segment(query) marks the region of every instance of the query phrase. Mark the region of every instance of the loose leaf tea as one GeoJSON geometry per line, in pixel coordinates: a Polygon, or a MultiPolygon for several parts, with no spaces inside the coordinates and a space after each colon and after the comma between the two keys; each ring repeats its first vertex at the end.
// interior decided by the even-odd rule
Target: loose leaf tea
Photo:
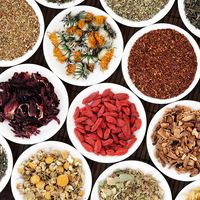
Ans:
{"type": "Polygon", "coordinates": [[[120,170],[115,172],[111,175],[104,181],[99,185],[99,192],[100,200],[120,200],[124,199],[137,200],[163,200],[164,198],[164,193],[162,189],[159,185],[159,183],[152,175],[148,174],[144,174],[142,171],[138,170],[127,169],[125,170],[120,170]]]}
{"type": "Polygon", "coordinates": [[[1,0],[0,3],[0,56],[0,60],[13,60],[24,55],[26,53],[33,48],[38,38],[40,30],[39,26],[39,22],[37,17],[33,9],[26,0],[1,0]]]}
{"type": "Polygon", "coordinates": [[[0,181],[5,174],[7,169],[8,162],[6,153],[2,145],[0,143],[0,181]]]}
{"type": "Polygon", "coordinates": [[[184,1],[185,5],[185,9],[186,15],[188,19],[191,23],[193,25],[197,28],[200,29],[200,1],[198,0],[186,0],[184,1]]]}
{"type": "Polygon", "coordinates": [[[34,73],[30,74],[28,72],[24,72],[18,73],[16,72],[11,79],[5,82],[0,83],[0,122],[7,120],[9,121],[9,125],[12,127],[13,131],[17,137],[21,137],[30,138],[31,134],[32,135],[40,134],[38,128],[48,124],[52,120],[56,120],[59,124],[59,119],[56,117],[59,112],[58,106],[59,104],[59,100],[54,90],[54,86],[49,82],[47,78],[42,76],[38,73],[34,73]]]}
{"type": "Polygon", "coordinates": [[[144,94],[151,97],[162,99],[166,99],[178,96],[186,90],[190,86],[194,79],[196,73],[197,67],[197,58],[193,48],[188,39],[182,34],[174,30],[170,29],[161,29],[148,32],[138,39],[133,46],[129,56],[128,67],[130,77],[137,88],[144,94]]]}
{"type": "Polygon", "coordinates": [[[163,9],[168,2],[170,0],[161,0],[157,1],[153,0],[106,0],[108,6],[118,15],[124,18],[135,21],[142,21],[150,19],[156,15],[159,11],[163,9]]]}

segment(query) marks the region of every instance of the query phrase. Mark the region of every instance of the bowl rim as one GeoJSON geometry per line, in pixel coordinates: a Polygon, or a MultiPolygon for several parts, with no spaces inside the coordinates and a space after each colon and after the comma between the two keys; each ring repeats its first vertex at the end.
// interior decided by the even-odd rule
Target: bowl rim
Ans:
{"type": "Polygon", "coordinates": [[[20,57],[17,58],[13,60],[4,61],[6,60],[0,60],[0,67],[10,67],[21,64],[22,63],[29,59],[38,49],[39,48],[41,43],[42,43],[45,27],[44,18],[40,8],[36,2],[32,0],[26,0],[29,5],[31,6],[35,13],[35,14],[38,18],[39,23],[40,27],[40,32],[35,44],[32,48],[33,49],[28,50],[25,54],[20,57]]]}
{"type": "MultiPolygon", "coordinates": [[[[43,46],[43,51],[46,62],[50,69],[63,81],[72,85],[79,86],[90,86],[104,81],[110,77],[116,70],[120,64],[124,48],[124,42],[121,31],[118,25],[117,24],[107,13],[100,9],[92,6],[80,5],[79,6],[71,7],[66,9],[59,13],[52,19],[47,28],[44,35],[43,46]],[[117,33],[117,37],[115,39],[116,42],[118,40],[116,49],[119,49],[115,51],[120,56],[115,57],[110,61],[113,62],[112,61],[117,64],[112,64],[112,66],[109,66],[108,70],[106,70],[104,74],[100,75],[103,77],[97,81],[94,77],[92,80],[83,80],[79,81],[75,79],[70,80],[66,74],[62,75],[60,75],[60,73],[55,70],[55,65],[53,65],[49,59],[49,54],[48,56],[47,49],[49,52],[49,50],[48,46],[51,45],[52,47],[52,44],[47,44],[49,43],[47,35],[49,31],[57,21],[61,21],[60,18],[61,18],[70,12],[78,12],[82,11],[82,10],[103,15],[107,17],[107,20],[109,20],[109,23],[116,32],[117,33]],[[109,68],[113,69],[109,71],[109,68]]],[[[61,66],[57,65],[59,66],[57,67],[63,67],[61,66]]],[[[53,53],[52,56],[53,58],[53,53]]]]}
{"type": "Polygon", "coordinates": [[[128,89],[120,85],[111,83],[103,83],[95,85],[94,85],[87,88],[80,92],[74,99],[70,106],[67,119],[66,122],[67,130],[69,138],[75,148],[83,155],[89,159],[96,162],[103,163],[113,163],[121,161],[127,158],[133,154],[139,147],[142,143],[144,139],[146,131],[147,124],[146,113],[142,103],[138,97],[128,89]],[[75,127],[73,116],[75,109],[78,106],[83,106],[83,104],[81,103],[77,104],[78,102],[82,102],[83,98],[84,98],[89,95],[93,92],[98,91],[102,92],[106,89],[108,89],[109,88],[112,90],[119,91],[115,93],[123,92],[128,94],[130,98],[129,100],[134,103],[135,103],[136,107],[142,121],[142,125],[140,129],[139,130],[135,132],[137,139],[137,140],[127,153],[121,156],[105,156],[97,155],[91,152],[86,151],[79,140],[76,136],[73,130],[75,127]]]}
{"type": "Polygon", "coordinates": [[[13,165],[13,155],[10,147],[8,143],[4,137],[0,135],[0,143],[5,151],[7,156],[8,164],[7,169],[5,174],[2,178],[1,180],[0,178],[0,193],[1,193],[8,183],[10,179],[12,173],[13,165]]]}
{"type": "Polygon", "coordinates": [[[186,18],[185,7],[184,1],[186,0],[178,0],[178,8],[180,16],[184,24],[189,31],[199,38],[200,38],[200,29],[197,28],[193,25],[191,23],[187,17],[186,18]]]}
{"type": "Polygon", "coordinates": [[[200,174],[196,175],[198,176],[190,177],[189,174],[190,173],[178,174],[174,168],[169,169],[166,165],[166,167],[163,167],[161,163],[159,162],[154,153],[155,149],[155,148],[152,143],[151,136],[156,125],[160,120],[162,117],[164,113],[167,108],[173,108],[177,105],[185,106],[190,107],[193,109],[200,109],[200,102],[192,100],[182,100],[180,101],[174,102],[163,107],[159,110],[158,111],[151,120],[148,127],[146,136],[146,140],[147,150],[150,158],[157,169],[170,178],[174,180],[181,181],[189,182],[197,180],[200,178],[200,174]]]}
{"type": "MultiPolygon", "coordinates": [[[[65,122],[67,116],[69,104],[69,99],[67,91],[64,85],[60,79],[48,69],[42,66],[36,64],[26,63],[27,64],[22,64],[9,68],[2,73],[0,75],[0,80],[4,79],[8,77],[11,78],[15,72],[22,72],[26,71],[30,73],[34,73],[39,72],[40,74],[48,79],[52,79],[54,81],[50,81],[54,87],[56,93],[60,101],[60,102],[59,106],[64,105],[65,102],[65,107],[57,114],[60,115],[60,124],[57,125],[53,131],[51,130],[53,129],[48,129],[51,122],[50,122],[46,125],[39,128],[41,130],[44,126],[45,128],[46,129],[41,131],[47,131],[51,134],[46,134],[41,137],[40,133],[33,138],[26,139],[28,138],[21,138],[15,137],[14,132],[12,136],[6,133],[9,131],[6,131],[5,132],[5,127],[1,127],[0,123],[0,131],[1,129],[0,134],[8,140],[18,144],[29,145],[37,143],[42,142],[49,139],[55,135],[61,128],[62,126],[65,122]],[[60,94],[62,89],[62,96],[57,94],[59,93],[60,94]]],[[[8,121],[7,120],[1,123],[6,123],[7,123],[8,126],[8,121]]],[[[11,126],[9,132],[10,130],[11,132],[11,126]]]]}
{"type": "Polygon", "coordinates": [[[72,7],[77,5],[83,2],[85,0],[73,0],[70,2],[63,3],[59,4],[57,3],[49,2],[46,0],[35,0],[35,1],[44,6],[49,8],[56,9],[64,9],[72,7]]]}
{"type": "Polygon", "coordinates": [[[193,182],[192,182],[184,187],[178,194],[175,199],[176,200],[182,200],[182,197],[180,196],[184,195],[184,193],[188,192],[189,194],[189,190],[191,190],[195,187],[199,187],[200,183],[200,180],[198,180],[193,182]]]}
{"type": "Polygon", "coordinates": [[[130,20],[122,17],[117,14],[107,5],[106,0],[100,0],[101,4],[104,9],[113,19],[117,21],[117,22],[130,27],[136,27],[136,28],[148,26],[158,22],[159,21],[166,16],[173,6],[175,2],[175,0],[169,0],[168,2],[163,9],[160,10],[155,16],[148,20],[140,21],[137,22],[137,21],[130,20]]]}
{"type": "Polygon", "coordinates": [[[185,97],[186,96],[194,89],[198,82],[200,78],[200,57],[197,55],[200,55],[200,49],[197,43],[191,35],[187,32],[178,26],[166,23],[159,23],[141,29],[132,36],[128,42],[123,53],[122,59],[122,63],[121,65],[122,71],[125,81],[131,90],[139,97],[147,102],[157,104],[166,104],[174,102],[179,100],[185,97]],[[128,70],[128,60],[130,53],[131,50],[137,40],[145,34],[151,32],[149,31],[158,30],[160,29],[172,29],[184,35],[189,41],[193,48],[197,58],[197,70],[193,81],[191,84],[184,92],[177,96],[171,98],[165,99],[160,99],[148,96],[142,93],[133,83],[129,75],[128,70]]]}
{"type": "Polygon", "coordinates": [[[37,151],[42,150],[47,150],[47,151],[51,149],[65,150],[69,152],[72,157],[81,159],[82,165],[82,167],[87,177],[85,177],[84,186],[85,190],[88,190],[85,193],[84,199],[88,199],[89,196],[91,191],[92,183],[92,177],[91,170],[87,161],[86,160],[75,148],[68,144],[63,142],[57,141],[46,141],[34,145],[25,150],[19,157],[15,163],[12,174],[11,179],[11,187],[12,193],[15,199],[19,200],[19,196],[21,197],[23,196],[19,194],[21,193],[16,189],[16,180],[17,176],[20,176],[18,172],[17,173],[17,169],[22,162],[26,160],[32,155],[36,153],[37,151]],[[16,197],[17,194],[17,199],[16,197]]]}
{"type": "MultiPolygon", "coordinates": [[[[117,170],[122,169],[127,169],[125,168],[134,169],[139,169],[143,168],[143,172],[147,170],[148,171],[152,171],[151,175],[158,181],[162,184],[166,186],[164,189],[166,191],[169,198],[165,199],[168,200],[172,200],[172,197],[171,190],[168,183],[163,175],[155,168],[149,164],[141,161],[133,160],[128,160],[120,162],[117,163],[112,165],[103,171],[98,177],[93,186],[91,194],[91,200],[93,200],[96,193],[99,182],[100,182],[117,170]]],[[[145,172],[145,174],[148,174],[150,172],[145,172]]],[[[98,200],[100,199],[95,199],[98,200]]]]}

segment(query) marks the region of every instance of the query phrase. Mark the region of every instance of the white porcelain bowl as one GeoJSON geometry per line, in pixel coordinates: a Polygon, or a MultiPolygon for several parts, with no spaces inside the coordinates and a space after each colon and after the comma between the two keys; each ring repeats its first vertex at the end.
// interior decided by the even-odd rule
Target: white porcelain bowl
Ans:
{"type": "Polygon", "coordinates": [[[35,12],[36,16],[37,15],[40,26],[40,31],[39,36],[36,43],[35,44],[31,50],[30,50],[22,56],[13,60],[8,61],[2,60],[0,60],[0,67],[8,67],[12,66],[17,65],[29,59],[38,49],[42,41],[44,33],[44,28],[45,28],[43,15],[38,5],[35,1],[31,0],[26,0],[31,7],[32,7],[35,12]]]}
{"type": "Polygon", "coordinates": [[[148,152],[151,159],[154,164],[162,173],[171,178],[180,181],[192,181],[200,179],[200,174],[196,175],[198,176],[190,177],[190,173],[186,173],[180,174],[176,171],[174,167],[169,168],[169,166],[163,167],[161,163],[158,160],[155,154],[155,147],[152,143],[152,141],[151,137],[155,128],[157,124],[162,118],[167,108],[175,108],[176,105],[181,105],[190,107],[195,110],[199,110],[200,108],[200,102],[193,101],[187,100],[182,100],[184,101],[179,101],[168,105],[164,107],[156,113],[150,123],[148,128],[146,141],[147,145],[148,152]]]}
{"type": "Polygon", "coordinates": [[[124,78],[126,82],[129,87],[137,96],[146,101],[151,103],[160,104],[166,104],[177,101],[183,98],[191,92],[197,84],[200,78],[200,59],[199,54],[200,56],[200,50],[198,45],[191,35],[184,30],[174,25],[168,24],[162,23],[164,24],[157,24],[146,27],[140,30],[134,34],[128,42],[125,48],[122,59],[122,70],[124,78]],[[131,50],[137,40],[147,33],[154,30],[158,30],[159,29],[172,29],[177,31],[185,36],[189,41],[193,47],[194,50],[197,57],[197,60],[198,64],[196,73],[193,81],[189,87],[182,93],[178,96],[167,99],[160,99],[151,97],[144,94],[138,89],[132,81],[129,74],[128,69],[128,61],[131,50]]]}
{"type": "Polygon", "coordinates": [[[163,200],[172,200],[172,197],[170,188],[167,182],[160,172],[150,165],[146,163],[140,161],[136,161],[130,160],[128,161],[124,161],[113,165],[105,170],[98,178],[93,187],[91,195],[91,200],[99,200],[98,188],[100,183],[103,181],[114,172],[118,170],[123,170],[127,169],[140,170],[145,174],[150,174],[158,181],[160,186],[164,191],[164,196],[163,200]]]}
{"type": "Polygon", "coordinates": [[[85,159],[76,149],[69,145],[65,143],[54,141],[48,141],[46,142],[40,143],[30,147],[22,153],[16,162],[13,169],[11,180],[11,187],[13,195],[16,200],[24,200],[24,198],[22,194],[18,191],[16,187],[17,183],[23,182],[23,178],[22,178],[21,174],[18,173],[18,169],[21,164],[22,163],[27,160],[33,155],[39,151],[40,150],[50,151],[51,150],[64,150],[68,151],[71,156],[75,158],[77,158],[81,160],[84,174],[84,187],[85,193],[83,199],[83,200],[87,200],[89,197],[92,185],[92,178],[91,171],[87,162],[85,159]]]}
{"type": "Polygon", "coordinates": [[[106,12],[115,20],[120,23],[127,26],[132,27],[143,27],[148,26],[157,22],[167,15],[167,14],[173,6],[175,0],[169,0],[169,1],[163,9],[159,12],[152,18],[148,20],[140,21],[133,21],[122,17],[118,15],[107,5],[106,0],[100,0],[101,4],[106,12]]]}
{"type": "Polygon", "coordinates": [[[4,149],[7,156],[8,163],[6,172],[4,176],[3,176],[1,180],[0,178],[0,194],[1,192],[6,186],[10,178],[12,172],[13,164],[13,159],[12,152],[9,145],[5,139],[0,135],[0,143],[4,149]]]}
{"type": "Polygon", "coordinates": [[[200,29],[198,29],[193,25],[191,24],[189,20],[186,16],[185,10],[185,6],[184,4],[185,0],[178,0],[178,5],[179,13],[184,24],[189,30],[191,32],[195,35],[200,38],[200,29]]]}
{"type": "Polygon", "coordinates": [[[73,0],[69,2],[59,4],[59,3],[48,2],[47,0],[36,0],[37,2],[46,7],[52,8],[55,9],[64,9],[75,6],[83,2],[85,0],[73,0]]]}
{"type": "Polygon", "coordinates": [[[78,151],[82,153],[83,155],[91,160],[101,163],[109,163],[118,162],[127,158],[133,154],[138,148],[142,142],[144,138],[146,129],[146,114],[143,106],[141,102],[131,91],[124,87],[120,85],[109,83],[104,83],[96,85],[87,88],[78,94],[73,101],[70,106],[67,119],[67,128],[69,137],[72,143],[78,151]],[[137,138],[136,142],[135,142],[125,155],[119,156],[107,156],[97,155],[94,153],[86,151],[75,134],[74,132],[75,124],[73,116],[76,108],[78,105],[80,108],[83,107],[82,100],[88,96],[92,93],[98,91],[101,93],[106,89],[110,89],[109,88],[115,93],[127,93],[129,96],[129,101],[133,103],[135,103],[137,110],[142,121],[142,125],[140,129],[135,132],[135,134],[137,138]]]}
{"type": "Polygon", "coordinates": [[[99,83],[105,80],[111,76],[115,71],[119,65],[122,57],[123,49],[123,40],[121,32],[118,26],[114,20],[108,15],[103,11],[94,7],[88,6],[78,6],[70,8],[69,8],[65,10],[60,13],[52,20],[47,28],[44,38],[43,45],[43,49],[45,58],[47,63],[50,68],[58,77],[64,81],[73,85],[82,86],[87,86],[99,83]],[[51,42],[47,34],[51,32],[63,30],[63,23],[61,22],[66,15],[71,12],[73,14],[77,14],[82,11],[91,12],[95,15],[102,15],[107,17],[107,21],[111,26],[116,33],[116,38],[114,41],[113,46],[115,49],[113,58],[109,64],[108,69],[103,72],[98,69],[93,69],[95,70],[91,73],[90,73],[87,79],[76,79],[71,76],[66,75],[66,71],[65,69],[66,63],[62,64],[57,61],[56,57],[53,56],[53,49],[54,47],[51,42]]]}
{"type": "Polygon", "coordinates": [[[196,181],[191,183],[186,186],[180,191],[175,200],[188,200],[187,198],[189,193],[194,189],[198,187],[199,189],[200,185],[200,180],[198,180],[196,181]]]}
{"type": "Polygon", "coordinates": [[[26,138],[15,137],[15,134],[11,131],[12,127],[11,127],[6,119],[4,122],[0,123],[0,134],[4,136],[7,139],[15,143],[28,145],[38,143],[46,140],[50,138],[57,133],[64,123],[67,115],[69,103],[68,96],[68,94],[65,88],[65,87],[58,77],[49,70],[41,66],[33,64],[22,64],[8,69],[1,74],[0,75],[0,81],[2,82],[6,81],[13,76],[15,72],[19,72],[17,73],[24,72],[35,73],[37,72],[48,79],[53,85],[56,93],[60,102],[58,108],[60,111],[57,116],[60,121],[60,125],[54,120],[50,121],[46,126],[39,127],[40,133],[36,135],[32,135],[30,139],[26,138]]]}

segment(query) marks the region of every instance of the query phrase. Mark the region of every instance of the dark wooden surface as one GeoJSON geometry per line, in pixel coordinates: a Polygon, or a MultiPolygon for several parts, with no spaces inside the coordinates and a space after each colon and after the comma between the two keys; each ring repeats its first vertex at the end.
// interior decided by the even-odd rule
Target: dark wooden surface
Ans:
{"type": "MultiPolygon", "coordinates": [[[[182,22],[178,12],[177,1],[176,2],[172,9],[164,19],[159,22],[163,22],[177,25],[183,28],[188,31],[182,22]]],[[[150,159],[147,151],[145,139],[137,151],[130,157],[128,159],[134,160],[138,160],[143,161],[150,164],[154,166],[150,159]]],[[[90,167],[92,171],[93,179],[93,184],[97,178],[106,168],[110,166],[110,164],[102,164],[94,162],[88,160],[90,167]]],[[[172,192],[174,200],[178,193],[184,186],[189,183],[184,182],[176,181],[165,176],[169,184],[172,192]]],[[[44,66],[48,68],[44,58],[42,48],[42,44],[37,52],[25,63],[31,63],[38,64],[44,66]]],[[[146,111],[148,121],[148,125],[153,116],[162,106],[154,104],[152,104],[142,101],[146,111]]],[[[127,87],[125,82],[121,71],[121,67],[119,66],[115,73],[108,79],[104,82],[110,82],[119,84],[127,87]]],[[[61,12],[59,10],[49,9],[42,6],[40,6],[44,16],[45,22],[45,28],[57,13],[61,12]]],[[[71,144],[67,134],[66,128],[64,124],[61,130],[52,138],[49,140],[53,140],[65,142],[71,144]]],[[[30,146],[19,145],[11,142],[9,142],[13,153],[14,161],[20,156],[23,151],[30,146]]],[[[125,43],[126,44],[129,39],[138,29],[132,28],[127,27],[119,24],[125,43]]],[[[78,93],[84,89],[84,87],[78,87],[70,85],[65,83],[69,95],[70,103],[78,93]]],[[[14,199],[11,192],[10,181],[6,188],[0,194],[0,200],[12,200],[14,199]]],[[[188,95],[185,99],[200,101],[200,81],[195,89],[188,95]]],[[[98,0],[87,0],[81,4],[83,4],[97,7],[103,9],[98,0]]],[[[200,45],[200,40],[193,35],[193,36],[200,45]]],[[[5,68],[0,68],[0,73],[7,69],[5,68]]]]}

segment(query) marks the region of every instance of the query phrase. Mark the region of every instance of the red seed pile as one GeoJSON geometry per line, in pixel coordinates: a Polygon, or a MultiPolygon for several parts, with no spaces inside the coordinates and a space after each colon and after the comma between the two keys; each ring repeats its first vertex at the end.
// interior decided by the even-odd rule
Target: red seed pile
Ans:
{"type": "Polygon", "coordinates": [[[129,58],[128,67],[130,77],[137,88],[143,93],[148,96],[161,99],[166,99],[174,97],[179,95],[185,91],[191,84],[194,79],[196,73],[197,67],[197,58],[193,48],[188,39],[182,34],[174,30],[170,29],[161,29],[152,31],[144,35],[138,39],[132,48],[129,58]]]}
{"type": "Polygon", "coordinates": [[[140,128],[142,122],[136,109],[135,104],[130,102],[128,94],[120,93],[114,94],[110,89],[106,89],[101,95],[98,91],[91,94],[81,102],[85,105],[81,108],[77,107],[74,116],[76,127],[74,131],[76,135],[85,149],[90,152],[100,155],[108,155],[112,156],[117,155],[119,156],[127,153],[129,148],[134,144],[137,139],[134,132],[140,128]]]}

